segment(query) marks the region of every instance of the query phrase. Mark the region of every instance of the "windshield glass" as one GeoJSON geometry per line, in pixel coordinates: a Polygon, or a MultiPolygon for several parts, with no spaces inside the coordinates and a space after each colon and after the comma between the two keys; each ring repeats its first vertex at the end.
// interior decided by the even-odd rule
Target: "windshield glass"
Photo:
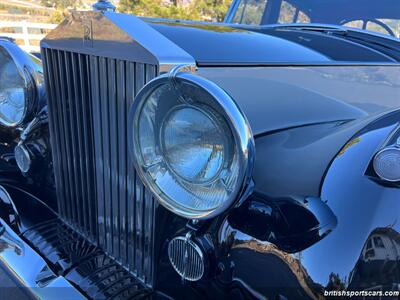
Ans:
{"type": "Polygon", "coordinates": [[[230,12],[227,17],[228,22],[253,25],[306,23],[317,23],[339,25],[361,29],[380,33],[400,38],[400,0],[354,0],[350,1],[346,0],[235,0],[230,12]]]}

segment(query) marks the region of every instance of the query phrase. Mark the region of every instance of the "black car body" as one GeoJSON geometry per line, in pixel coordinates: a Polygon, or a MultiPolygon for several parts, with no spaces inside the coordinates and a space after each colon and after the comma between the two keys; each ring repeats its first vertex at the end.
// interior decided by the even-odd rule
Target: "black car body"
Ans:
{"type": "MultiPolygon", "coordinates": [[[[108,4],[101,1],[96,12],[75,12],[42,41],[43,73],[34,60],[8,41],[0,41],[1,56],[14,64],[24,82],[23,89],[27,104],[34,103],[18,121],[19,105],[3,96],[5,104],[14,107],[0,110],[0,118],[15,108],[14,119],[1,126],[0,209],[2,228],[0,258],[4,266],[34,296],[43,298],[94,299],[170,298],[179,299],[320,299],[331,296],[398,296],[400,280],[399,256],[400,160],[400,42],[394,37],[346,27],[334,18],[330,22],[320,19],[317,24],[274,25],[274,1],[270,1],[257,24],[242,24],[234,17],[241,5],[235,1],[224,24],[146,19],[107,11],[108,4]]],[[[382,15],[400,20],[398,4],[382,1],[382,15]]],[[[313,23],[314,1],[286,1],[302,9],[313,23]]],[[[370,11],[341,18],[347,22],[373,19],[370,11]]]]}

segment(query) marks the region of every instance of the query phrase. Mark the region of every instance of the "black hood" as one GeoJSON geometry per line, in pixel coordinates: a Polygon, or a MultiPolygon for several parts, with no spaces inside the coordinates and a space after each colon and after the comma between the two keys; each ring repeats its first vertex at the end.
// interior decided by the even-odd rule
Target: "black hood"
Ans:
{"type": "Polygon", "coordinates": [[[400,75],[400,68],[395,66],[286,66],[284,67],[206,67],[198,69],[198,74],[214,82],[228,93],[236,102],[248,119],[255,136],[290,128],[308,125],[341,121],[360,120],[399,108],[400,86],[398,82],[400,75]]]}
{"type": "Polygon", "coordinates": [[[395,60],[382,51],[378,51],[375,47],[369,47],[362,43],[358,43],[341,37],[322,33],[269,27],[240,27],[230,24],[190,22],[149,19],[142,19],[147,23],[178,46],[194,57],[198,65],[228,65],[232,64],[253,65],[278,64],[308,64],[389,63],[395,60]]]}

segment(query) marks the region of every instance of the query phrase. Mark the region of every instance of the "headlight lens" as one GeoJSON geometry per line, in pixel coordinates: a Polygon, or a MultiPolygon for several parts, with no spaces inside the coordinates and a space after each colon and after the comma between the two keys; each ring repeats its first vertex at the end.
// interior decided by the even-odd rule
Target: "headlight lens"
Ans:
{"type": "Polygon", "coordinates": [[[19,123],[23,120],[25,108],[25,93],[23,88],[5,88],[0,90],[0,122],[4,125],[11,126],[19,123]]]}
{"type": "Polygon", "coordinates": [[[213,216],[225,210],[237,197],[248,180],[251,168],[254,149],[254,142],[247,122],[231,98],[216,85],[195,75],[186,73],[177,78],[174,86],[166,76],[160,77],[146,86],[136,98],[131,114],[133,144],[132,145],[134,159],[139,175],[161,203],[173,212],[188,218],[205,218],[213,216]]]}
{"type": "Polygon", "coordinates": [[[165,119],[162,129],[163,152],[167,163],[173,172],[183,179],[195,183],[205,183],[215,178],[222,171],[224,159],[229,159],[225,150],[231,147],[223,133],[224,124],[218,124],[213,117],[200,109],[192,106],[183,106],[172,110],[165,119]]]}
{"type": "Polygon", "coordinates": [[[26,98],[27,100],[27,81],[23,72],[17,66],[10,55],[4,50],[6,49],[0,47],[0,122],[3,126],[12,127],[20,124],[25,118],[27,107],[26,98]]]}

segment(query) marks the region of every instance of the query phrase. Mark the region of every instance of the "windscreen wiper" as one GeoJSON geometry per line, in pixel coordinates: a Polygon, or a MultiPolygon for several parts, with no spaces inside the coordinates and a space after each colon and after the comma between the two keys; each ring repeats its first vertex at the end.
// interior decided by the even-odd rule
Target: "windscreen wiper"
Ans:
{"type": "Polygon", "coordinates": [[[281,30],[293,30],[306,31],[310,31],[321,32],[329,34],[330,33],[343,34],[347,34],[348,30],[340,26],[331,25],[319,24],[315,23],[307,24],[301,23],[303,24],[275,24],[272,26],[267,26],[270,28],[281,30]]]}
{"type": "Polygon", "coordinates": [[[341,37],[353,42],[361,44],[375,49],[382,52],[399,61],[400,61],[400,40],[389,36],[382,36],[373,32],[367,32],[363,30],[350,28],[346,28],[342,26],[336,25],[318,24],[275,24],[272,26],[263,26],[264,28],[268,28],[280,30],[288,30],[292,31],[296,30],[301,31],[315,32],[324,33],[329,35],[341,37]]]}

